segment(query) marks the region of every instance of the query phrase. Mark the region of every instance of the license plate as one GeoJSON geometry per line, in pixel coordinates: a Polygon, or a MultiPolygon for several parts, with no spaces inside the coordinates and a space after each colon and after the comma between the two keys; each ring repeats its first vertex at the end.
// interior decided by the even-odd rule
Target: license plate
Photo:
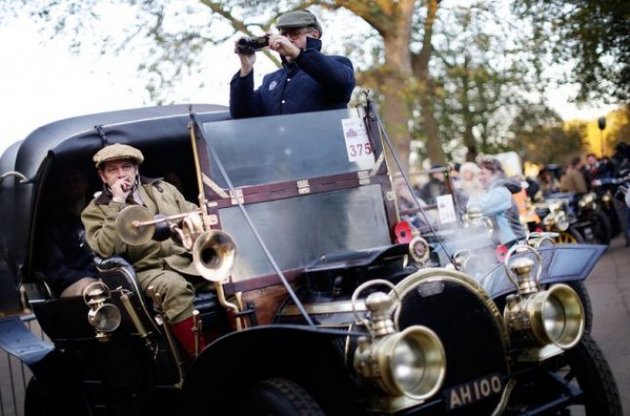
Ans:
{"type": "Polygon", "coordinates": [[[503,382],[501,377],[498,372],[454,387],[446,391],[445,396],[448,410],[454,410],[461,407],[469,405],[481,400],[501,393],[503,389],[503,382]]]}

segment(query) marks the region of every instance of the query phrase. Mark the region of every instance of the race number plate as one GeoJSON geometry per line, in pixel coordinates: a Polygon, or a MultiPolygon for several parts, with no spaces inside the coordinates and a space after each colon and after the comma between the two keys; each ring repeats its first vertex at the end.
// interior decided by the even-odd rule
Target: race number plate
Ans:
{"type": "Polygon", "coordinates": [[[358,119],[342,119],[342,125],[346,144],[346,148],[349,161],[353,162],[361,160],[372,160],[373,158],[372,150],[366,130],[362,120],[358,119]]]}
{"type": "Polygon", "coordinates": [[[472,404],[481,400],[501,393],[503,389],[503,382],[501,376],[495,373],[457,386],[451,389],[445,391],[445,397],[448,410],[454,410],[458,408],[472,404]]]}

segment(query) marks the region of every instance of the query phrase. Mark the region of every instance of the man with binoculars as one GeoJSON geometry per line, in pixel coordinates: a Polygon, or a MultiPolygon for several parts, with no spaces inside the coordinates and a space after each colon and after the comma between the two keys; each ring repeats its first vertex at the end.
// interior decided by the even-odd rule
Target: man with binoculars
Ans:
{"type": "Polygon", "coordinates": [[[321,43],[322,28],[315,16],[309,10],[299,10],[283,14],[278,18],[276,26],[280,33],[269,35],[265,42],[253,42],[253,47],[245,48],[237,42],[236,49],[241,65],[240,71],[235,74],[230,83],[230,112],[233,118],[264,116],[346,108],[355,85],[353,65],[348,58],[341,56],[332,56],[321,54],[321,43]],[[282,68],[265,76],[260,87],[254,91],[253,67],[256,60],[254,48],[266,45],[272,50],[279,53],[282,61],[282,68]]]}

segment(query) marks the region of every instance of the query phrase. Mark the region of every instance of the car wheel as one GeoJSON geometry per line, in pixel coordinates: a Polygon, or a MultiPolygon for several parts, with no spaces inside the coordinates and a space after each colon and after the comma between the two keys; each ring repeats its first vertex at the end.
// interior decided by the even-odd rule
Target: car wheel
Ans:
{"type": "Polygon", "coordinates": [[[290,380],[281,378],[271,378],[263,381],[254,386],[244,404],[243,411],[238,414],[250,416],[283,416],[302,415],[325,416],[325,414],[315,400],[311,397],[309,393],[296,383],[290,380]]]}
{"type": "Polygon", "coordinates": [[[584,243],[584,239],[580,233],[572,227],[570,227],[565,231],[561,231],[558,236],[554,240],[555,243],[560,244],[579,244],[584,243]]]}
{"type": "Polygon", "coordinates": [[[592,222],[592,229],[594,238],[596,243],[607,245],[609,244],[612,237],[612,229],[610,221],[604,212],[598,209],[594,214],[592,222]]]}
{"type": "Polygon", "coordinates": [[[585,316],[585,332],[590,333],[592,328],[593,316],[592,306],[589,293],[585,284],[584,281],[569,281],[571,282],[564,282],[573,289],[578,295],[583,304],[585,316]]]}
{"type": "Polygon", "coordinates": [[[581,390],[584,394],[580,401],[586,416],[619,416],[623,415],[621,402],[617,386],[609,366],[601,350],[589,334],[585,333],[579,343],[573,348],[565,352],[566,367],[560,370],[565,371],[564,379],[581,390]]]}
{"type": "Polygon", "coordinates": [[[25,416],[62,416],[63,412],[58,408],[54,402],[52,393],[48,391],[40,381],[35,377],[31,377],[26,388],[24,411],[25,416]]]}

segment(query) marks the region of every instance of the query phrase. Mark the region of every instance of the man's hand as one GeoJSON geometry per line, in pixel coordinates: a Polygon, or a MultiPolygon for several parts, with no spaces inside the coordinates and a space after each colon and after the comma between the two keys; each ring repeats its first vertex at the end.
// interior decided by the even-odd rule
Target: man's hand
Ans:
{"type": "Polygon", "coordinates": [[[250,55],[240,54],[238,54],[241,64],[240,76],[243,77],[247,75],[252,71],[254,64],[256,60],[256,54],[254,53],[250,55]]]}
{"type": "Polygon", "coordinates": [[[294,60],[300,53],[300,49],[296,46],[286,37],[276,34],[270,36],[269,43],[269,48],[275,51],[284,56],[289,60],[294,60]]]}
{"type": "Polygon", "coordinates": [[[131,192],[133,188],[133,184],[126,178],[119,178],[111,187],[112,197],[113,201],[122,203],[126,200],[128,196],[131,192]]]}

